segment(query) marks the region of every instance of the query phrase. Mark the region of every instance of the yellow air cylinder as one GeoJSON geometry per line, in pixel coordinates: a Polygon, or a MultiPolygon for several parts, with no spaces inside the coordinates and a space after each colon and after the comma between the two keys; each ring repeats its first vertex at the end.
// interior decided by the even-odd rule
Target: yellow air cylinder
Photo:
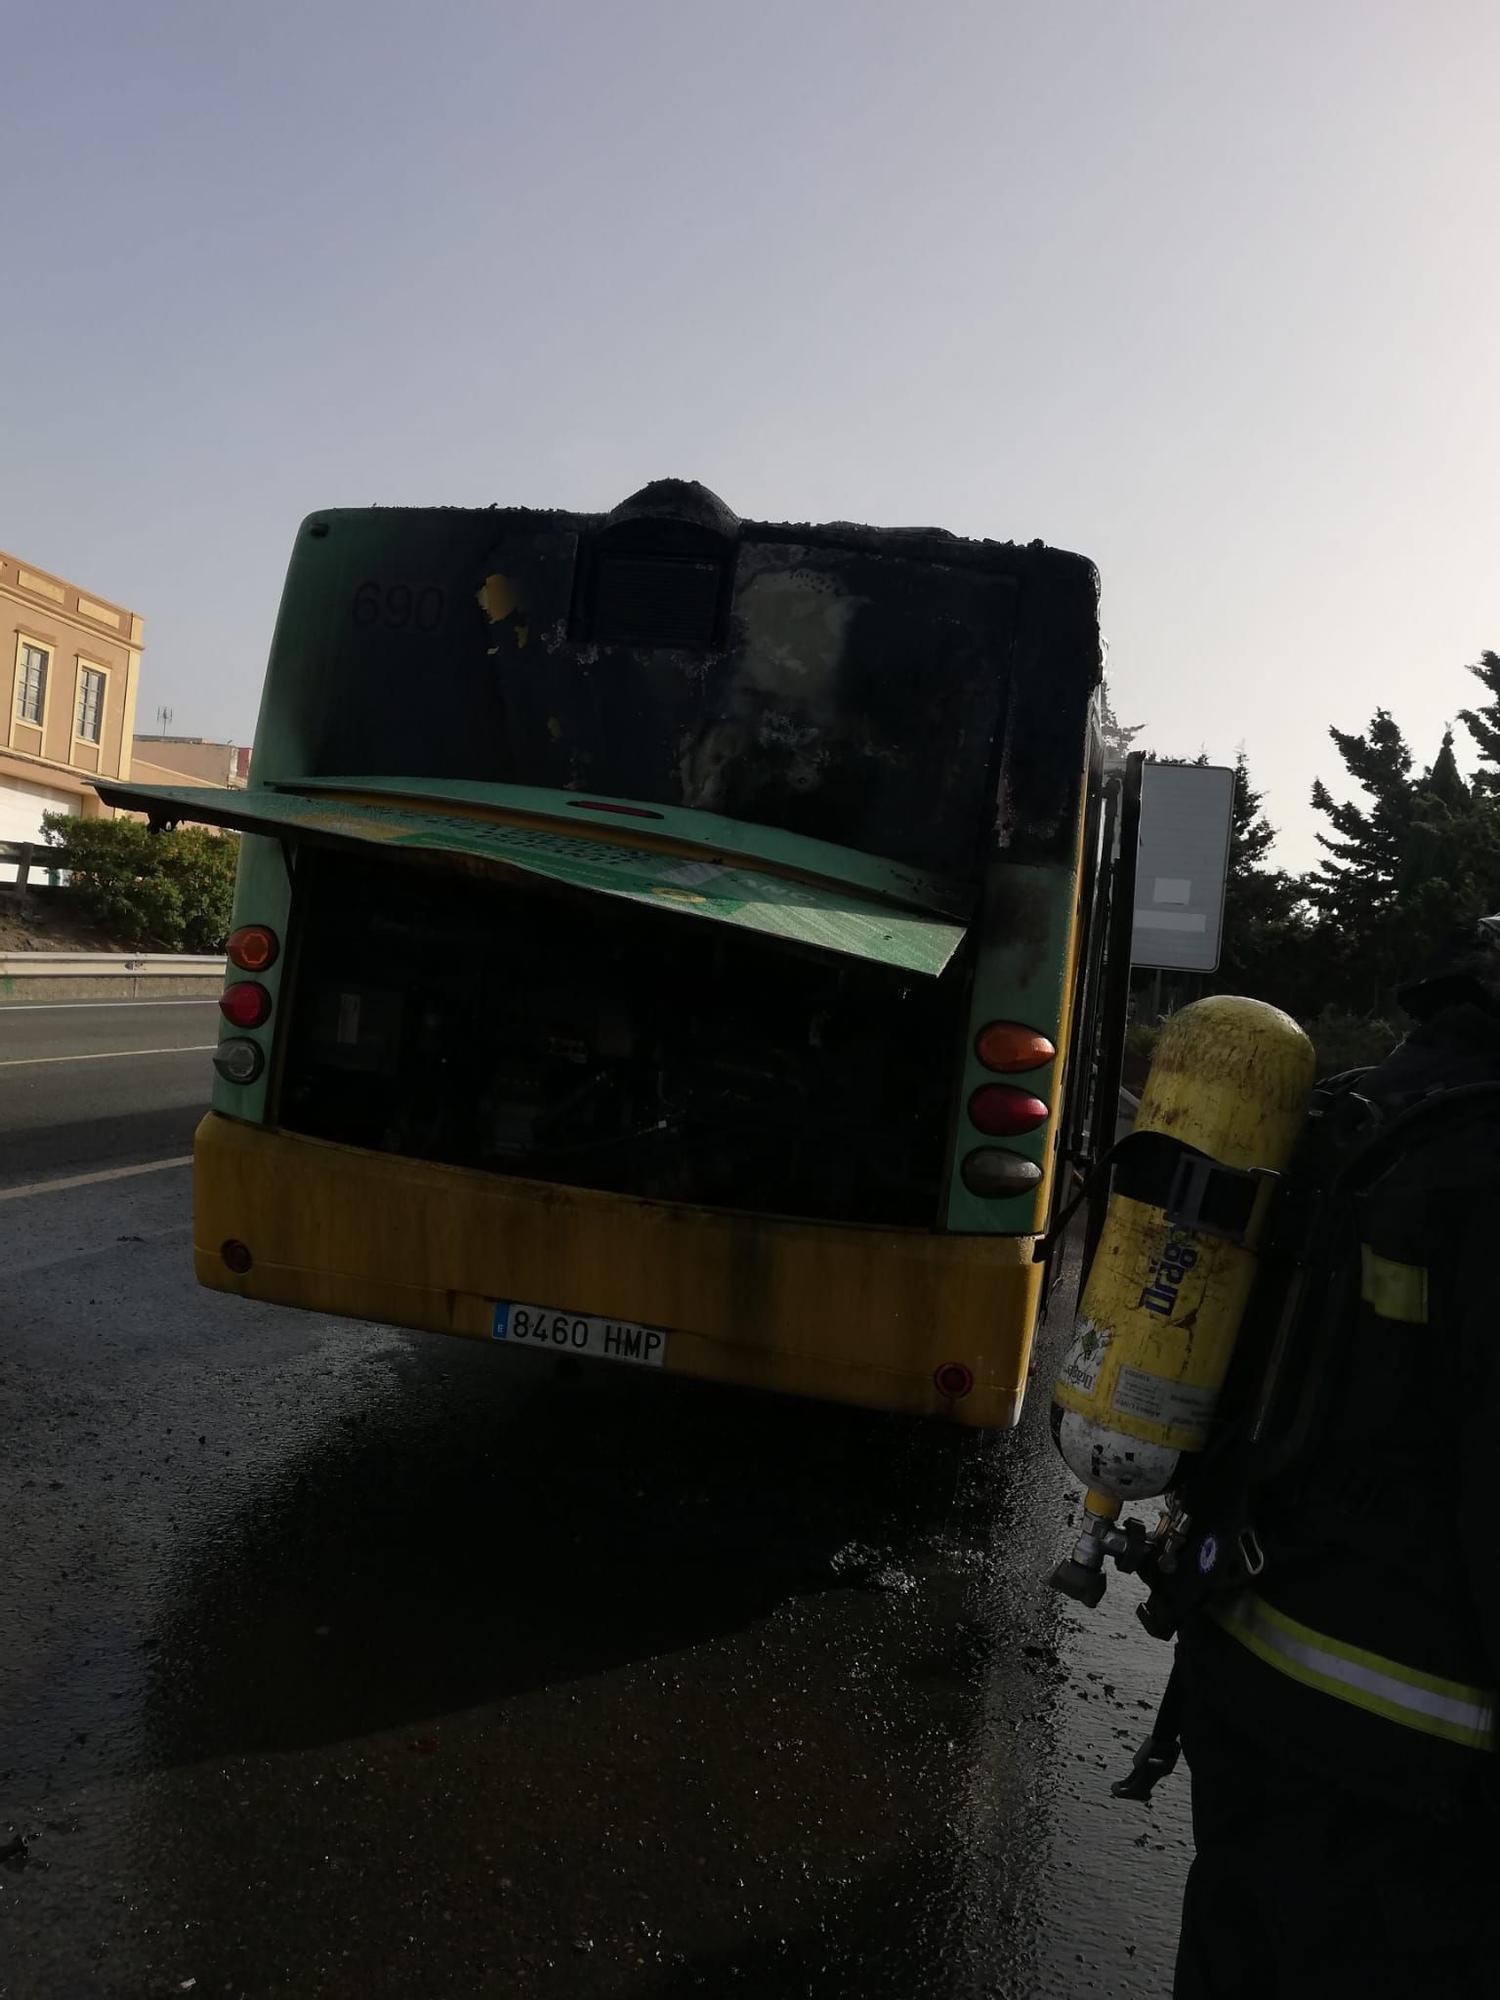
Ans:
{"type": "MultiPolygon", "coordinates": [[[[1124,1501],[1163,1493],[1173,1484],[1181,1457],[1206,1445],[1253,1278],[1255,1223],[1243,1243],[1168,1222],[1163,1205],[1125,1193],[1117,1184],[1081,1298],[1074,1336],[1053,1389],[1053,1429],[1064,1460],[1087,1487],[1086,1519],[1113,1520],[1124,1501]]],[[[1314,1075],[1313,1046],[1291,1017],[1262,1002],[1214,995],[1168,1018],[1159,1036],[1134,1130],[1165,1135],[1233,1169],[1284,1170],[1301,1128],[1314,1075]]]]}

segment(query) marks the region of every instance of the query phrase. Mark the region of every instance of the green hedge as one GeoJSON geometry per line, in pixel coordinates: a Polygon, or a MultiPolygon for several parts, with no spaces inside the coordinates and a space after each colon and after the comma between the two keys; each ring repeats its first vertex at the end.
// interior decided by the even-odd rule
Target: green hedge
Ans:
{"type": "Polygon", "coordinates": [[[1125,1030],[1122,1070],[1122,1077],[1126,1088],[1138,1095],[1144,1083],[1159,1030],[1157,1023],[1130,1022],[1125,1030]]]}
{"type": "MultiPolygon", "coordinates": [[[[1315,1045],[1317,1077],[1324,1078],[1350,1069],[1376,1065],[1396,1047],[1403,1031],[1382,1017],[1357,1015],[1329,1006],[1311,1020],[1301,1024],[1315,1045]]],[[[1144,1083],[1161,1024],[1133,1022],[1127,1026],[1124,1048],[1123,1077],[1126,1087],[1138,1094],[1144,1083]]]]}
{"type": "Polygon", "coordinates": [[[1403,1030],[1382,1017],[1358,1015],[1329,1006],[1313,1019],[1302,1024],[1313,1041],[1317,1056],[1317,1075],[1327,1077],[1350,1069],[1377,1064],[1390,1054],[1402,1037],[1403,1030]]]}
{"type": "Polygon", "coordinates": [[[93,819],[49,813],[42,822],[51,853],[45,865],[68,871],[65,896],[124,949],[208,954],[222,949],[230,924],[238,847],[238,838],[191,827],[154,835],[145,825],[131,819],[93,819]]]}

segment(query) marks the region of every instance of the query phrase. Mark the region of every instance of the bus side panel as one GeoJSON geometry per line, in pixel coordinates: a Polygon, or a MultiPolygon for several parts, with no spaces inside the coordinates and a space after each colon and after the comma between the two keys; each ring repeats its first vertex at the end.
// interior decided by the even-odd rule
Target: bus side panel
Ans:
{"type": "Polygon", "coordinates": [[[971,1427],[1008,1427],[1020,1409],[1041,1274],[1028,1241],[810,1224],[657,1202],[409,1160],[270,1130],[209,1113],[196,1141],[194,1244],[198,1277],[211,1288],[291,1306],[484,1339],[491,1337],[495,1300],[517,1301],[666,1329],[666,1368],[708,1379],[950,1419],[971,1427]],[[937,1391],[934,1371],[952,1361],[972,1371],[973,1392],[955,1399],[937,1391]],[[222,1247],[231,1240],[251,1253],[248,1272],[230,1271],[222,1247]]]}
{"type": "Polygon", "coordinates": [[[1093,785],[1092,709],[1102,667],[1097,611],[1097,574],[1089,567],[1042,550],[1020,598],[994,855],[987,866],[969,1035],[956,1114],[946,1225],[952,1231],[1026,1235],[1046,1229],[1064,1126],[1067,1048],[1075,1013],[1085,834],[1093,785]],[[1014,1084],[1042,1098],[1051,1114],[1038,1131],[1013,1138],[985,1138],[967,1116],[973,1092],[987,1083],[1014,1084]],[[996,1021],[1020,1023],[1045,1035],[1058,1051],[1054,1061],[1029,1073],[997,1075],[978,1063],[973,1039],[984,1026],[996,1021]],[[975,1196],[964,1184],[961,1167],[970,1150],[995,1144],[1041,1166],[1042,1178],[1031,1194],[1005,1198],[975,1196]]]}

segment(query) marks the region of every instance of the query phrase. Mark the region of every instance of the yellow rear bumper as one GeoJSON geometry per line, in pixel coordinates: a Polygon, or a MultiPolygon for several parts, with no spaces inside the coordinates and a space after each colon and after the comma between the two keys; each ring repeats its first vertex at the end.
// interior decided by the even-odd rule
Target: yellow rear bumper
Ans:
{"type": "Polygon", "coordinates": [[[204,1286],[289,1306],[488,1340],[496,1299],[520,1300],[667,1329],[666,1369],[702,1378],[886,1409],[938,1415],[976,1427],[1009,1427],[1019,1415],[1041,1282],[1031,1238],[992,1238],[801,1223],[656,1202],[403,1159],[279,1132],[209,1113],[195,1139],[195,1264],[204,1286]],[[947,1362],[963,1362],[975,1377],[971,1394],[952,1400],[936,1390],[933,1370],[947,1362]],[[228,1239],[247,1245],[254,1262],[243,1276],[229,1270],[220,1249],[228,1239]]]}

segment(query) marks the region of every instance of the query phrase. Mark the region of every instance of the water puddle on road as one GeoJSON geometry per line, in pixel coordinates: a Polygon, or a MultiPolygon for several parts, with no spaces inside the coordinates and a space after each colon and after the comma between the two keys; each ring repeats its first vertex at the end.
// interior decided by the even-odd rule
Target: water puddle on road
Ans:
{"type": "Polygon", "coordinates": [[[1163,1990],[1185,1846],[1185,1781],[1149,1810],[1108,1799],[1159,1690],[1168,1657],[1133,1626],[1127,1581],[1091,1616],[1055,1598],[1044,1579],[1066,1535],[1069,1489],[1035,1401],[1019,1434],[989,1439],[584,1363],[563,1375],[545,1358],[286,1313],[198,1292],[149,1181],[111,1197],[112,1259],[76,1247],[14,1288],[8,1383],[29,1486],[11,1497],[26,1601],[11,1605],[11,1751],[1,1819],[30,1839],[24,1865],[0,1876],[19,1990],[42,1997],[186,1990],[267,1995],[524,1992],[530,2000],[671,2000],[704,1992],[840,2000],[968,2000],[1163,1990]]]}
{"type": "Polygon", "coordinates": [[[1113,1573],[1101,1607],[1090,1612],[1052,1591],[1047,1577],[1071,1538],[1079,1490],[1053,1449],[1047,1426],[1047,1385],[1066,1342],[1067,1314],[1058,1312],[1044,1335],[1032,1390],[1019,1432],[1008,1441],[1008,1472],[993,1529],[988,1618],[997,1637],[983,1696],[983,1717],[972,1753],[967,1846],[971,1860],[963,1941],[952,1992],[955,2000],[1071,2000],[1079,1995],[1158,1995],[1170,1989],[1182,1888],[1191,1854],[1188,1774],[1183,1764],[1145,1805],[1111,1798],[1110,1783],[1124,1775],[1153,1720],[1171,1665],[1171,1647],[1150,1638],[1135,1620],[1139,1582],[1113,1573]]]}

